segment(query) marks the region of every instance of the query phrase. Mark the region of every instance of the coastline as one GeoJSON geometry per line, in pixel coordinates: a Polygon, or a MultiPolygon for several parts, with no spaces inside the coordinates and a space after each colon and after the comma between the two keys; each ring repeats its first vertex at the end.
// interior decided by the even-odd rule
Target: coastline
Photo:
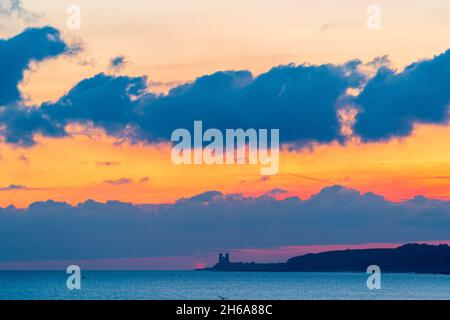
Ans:
{"type": "Polygon", "coordinates": [[[406,244],[396,248],[390,249],[364,249],[348,250],[330,251],[319,253],[311,253],[291,258],[284,262],[277,263],[235,262],[231,262],[228,254],[225,255],[219,254],[219,262],[213,267],[195,270],[203,271],[244,272],[306,272],[371,273],[368,268],[375,267],[384,273],[403,274],[429,274],[450,275],[450,247],[445,244],[436,245],[420,244],[406,244]]]}

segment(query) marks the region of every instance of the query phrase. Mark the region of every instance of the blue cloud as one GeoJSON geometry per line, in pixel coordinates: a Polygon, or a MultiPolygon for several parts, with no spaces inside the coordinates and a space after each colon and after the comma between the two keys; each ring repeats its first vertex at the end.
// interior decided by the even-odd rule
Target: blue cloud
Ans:
{"type": "Polygon", "coordinates": [[[92,78],[82,81],[56,103],[41,106],[40,111],[56,124],[66,124],[72,122],[90,123],[106,130],[108,134],[120,137],[126,137],[134,141],[156,142],[169,140],[173,130],[180,128],[190,128],[195,120],[201,119],[206,126],[222,129],[231,128],[281,128],[283,142],[328,142],[339,138],[339,123],[336,113],[336,101],[350,86],[358,86],[363,76],[356,71],[357,64],[341,66],[324,65],[320,66],[280,66],[256,78],[248,71],[224,71],[201,77],[192,83],[181,85],[173,89],[166,95],[157,95],[146,93],[146,77],[118,77],[99,74],[92,78]]]}
{"type": "Polygon", "coordinates": [[[329,65],[311,66],[302,65],[298,66],[293,65],[279,66],[255,78],[247,71],[227,71],[201,77],[192,83],[173,88],[168,95],[150,98],[142,110],[142,115],[138,120],[138,124],[144,137],[160,139],[168,139],[175,128],[191,128],[194,120],[202,120],[205,126],[221,129],[232,128],[280,128],[281,141],[285,143],[329,142],[339,138],[339,123],[336,112],[336,103],[349,87],[358,87],[364,77],[357,71],[357,63],[340,66],[329,65]]]}
{"type": "Polygon", "coordinates": [[[59,137],[66,134],[62,125],[50,118],[40,110],[36,108],[31,108],[23,106],[22,99],[18,86],[23,79],[24,73],[29,67],[31,62],[40,62],[64,54],[73,54],[80,48],[68,46],[62,39],[60,33],[57,29],[50,27],[43,27],[41,28],[30,28],[18,35],[9,39],[4,40],[0,40],[0,66],[1,70],[0,77],[0,133],[3,137],[5,142],[25,146],[29,146],[34,144],[34,135],[38,133],[48,136],[59,137]]]}
{"type": "MultiPolygon", "coordinates": [[[[20,94],[18,86],[31,61],[41,61],[70,51],[57,30],[51,27],[28,29],[17,36],[0,42],[0,64],[7,69],[0,77],[0,105],[16,103],[2,112],[0,120],[4,125],[1,133],[6,142],[26,146],[33,145],[35,133],[53,137],[66,136],[65,125],[75,122],[86,123],[105,129],[108,134],[135,141],[156,142],[170,139],[173,129],[191,127],[194,120],[202,119],[206,126],[222,129],[229,128],[280,128],[282,142],[300,143],[333,141],[339,137],[339,124],[336,112],[336,101],[350,87],[357,87],[364,77],[357,71],[358,61],[339,66],[330,65],[310,66],[302,65],[298,66],[290,65],[277,67],[255,78],[247,71],[224,71],[200,77],[192,83],[180,85],[165,95],[155,95],[147,92],[147,77],[119,77],[102,74],[81,81],[55,103],[46,103],[35,108],[20,107],[20,94]]],[[[114,67],[123,65],[124,57],[117,57],[111,62],[114,67]]]]}
{"type": "Polygon", "coordinates": [[[113,71],[118,71],[122,70],[127,63],[127,62],[124,56],[116,56],[110,60],[109,69],[113,71]]]}
{"type": "Polygon", "coordinates": [[[0,128],[0,133],[4,138],[5,142],[23,146],[30,146],[34,144],[34,135],[38,133],[45,136],[58,137],[62,137],[66,135],[64,127],[61,123],[51,119],[40,110],[19,105],[12,105],[1,111],[0,109],[0,124],[5,124],[4,128],[0,128]]]}
{"type": "Polygon", "coordinates": [[[42,28],[31,28],[14,37],[4,40],[0,39],[0,63],[1,67],[0,80],[0,105],[4,105],[16,101],[20,100],[21,96],[17,86],[23,79],[24,71],[28,69],[29,65],[33,61],[39,62],[68,52],[72,49],[62,40],[58,30],[51,27],[44,27],[42,28]]]}
{"type": "Polygon", "coordinates": [[[338,186],[326,188],[308,200],[303,201],[296,197],[281,200],[277,200],[267,195],[260,197],[245,197],[241,195],[225,195],[218,192],[209,192],[171,204],[151,205],[135,205],[113,201],[101,203],[90,200],[76,206],[52,201],[34,203],[25,209],[8,208],[0,209],[0,263],[18,261],[150,257],[180,255],[192,255],[199,252],[213,251],[218,249],[261,248],[295,245],[340,244],[358,244],[374,242],[397,242],[450,240],[450,202],[429,199],[422,197],[399,203],[390,202],[375,194],[362,194],[357,191],[338,186]]]}
{"type": "Polygon", "coordinates": [[[140,101],[133,98],[143,94],[147,88],[145,77],[119,77],[109,76],[102,73],[91,78],[83,80],[72,89],[56,103],[47,103],[41,106],[38,111],[43,114],[55,124],[59,124],[64,125],[75,122],[92,124],[105,130],[108,134],[118,136],[125,135],[127,127],[134,124],[138,115],[136,110],[140,103],[140,101]]]}
{"type": "Polygon", "coordinates": [[[14,117],[8,118],[7,142],[31,145],[34,132],[53,137],[65,135],[64,128],[66,124],[75,122],[91,124],[104,129],[110,135],[135,141],[144,141],[150,143],[170,140],[171,132],[178,128],[190,128],[195,120],[202,120],[205,126],[217,128],[224,130],[228,128],[279,128],[282,132],[281,141],[287,143],[329,142],[339,138],[339,123],[336,112],[336,101],[351,86],[358,86],[363,76],[356,71],[356,65],[334,66],[330,65],[314,66],[296,66],[290,65],[275,68],[255,78],[247,71],[227,71],[201,77],[192,83],[178,86],[165,95],[155,95],[147,92],[147,77],[110,76],[102,73],[82,81],[55,103],[46,103],[26,114],[21,111],[17,116],[34,119],[18,123],[14,117]]]}
{"type": "Polygon", "coordinates": [[[398,73],[386,67],[380,68],[375,76],[368,83],[355,101],[362,111],[356,117],[355,133],[361,136],[365,141],[384,140],[394,137],[402,137],[410,135],[415,123],[446,124],[448,120],[448,108],[450,104],[450,49],[444,53],[431,59],[417,62],[410,65],[403,71],[398,73]]]}
{"type": "MultiPolygon", "coordinates": [[[[6,40],[0,40],[0,64],[7,70],[0,75],[0,105],[9,105],[0,109],[0,133],[6,142],[24,146],[33,146],[35,134],[53,137],[67,136],[66,124],[75,123],[88,124],[104,129],[107,134],[134,142],[153,143],[170,140],[171,132],[178,128],[191,128],[195,120],[202,120],[205,128],[257,128],[280,129],[280,143],[302,146],[309,143],[345,142],[345,137],[341,135],[337,109],[350,102],[360,108],[353,131],[365,141],[380,140],[409,135],[415,123],[433,123],[442,124],[447,122],[450,97],[450,50],[432,59],[417,62],[398,73],[386,67],[387,57],[378,58],[371,66],[379,68],[377,74],[367,81],[366,75],[361,71],[359,60],[353,60],[341,65],[292,65],[278,66],[256,77],[248,71],[222,71],[199,77],[195,81],[177,86],[167,94],[157,95],[148,92],[146,77],[113,76],[102,73],[81,81],[66,94],[57,101],[30,108],[21,107],[20,93],[17,87],[31,61],[40,61],[65,53],[70,53],[72,49],[64,43],[56,29],[47,27],[38,29],[28,29],[16,37],[6,40]],[[347,96],[348,88],[361,88],[361,93],[355,97],[347,96]]],[[[111,64],[119,66],[124,62],[123,57],[117,57],[111,64]]]]}

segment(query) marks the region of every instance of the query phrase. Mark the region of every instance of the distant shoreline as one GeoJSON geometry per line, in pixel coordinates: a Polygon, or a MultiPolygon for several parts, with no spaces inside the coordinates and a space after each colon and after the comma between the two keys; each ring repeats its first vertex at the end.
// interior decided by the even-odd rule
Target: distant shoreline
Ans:
{"type": "Polygon", "coordinates": [[[450,247],[445,244],[436,245],[420,244],[406,244],[396,248],[390,249],[362,249],[330,251],[315,254],[311,253],[291,258],[284,262],[279,263],[231,262],[228,254],[224,255],[220,254],[218,263],[212,267],[195,270],[202,271],[247,272],[327,272],[350,273],[366,273],[369,266],[374,265],[379,266],[383,273],[392,273],[397,274],[402,273],[450,275],[450,247]]]}

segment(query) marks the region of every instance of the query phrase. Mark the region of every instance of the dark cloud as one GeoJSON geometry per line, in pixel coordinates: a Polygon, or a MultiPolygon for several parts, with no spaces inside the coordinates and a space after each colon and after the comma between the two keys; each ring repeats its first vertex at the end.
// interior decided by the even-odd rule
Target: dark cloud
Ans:
{"type": "Polygon", "coordinates": [[[278,67],[254,79],[249,71],[227,71],[201,77],[192,83],[181,85],[171,90],[168,95],[154,95],[146,92],[147,78],[116,77],[103,74],[82,81],[56,103],[43,105],[40,109],[58,129],[70,122],[86,122],[102,128],[110,135],[135,141],[156,142],[169,140],[174,129],[181,128],[190,128],[195,120],[202,120],[205,126],[222,129],[231,128],[281,128],[281,141],[290,143],[327,142],[337,139],[339,134],[339,123],[336,113],[336,101],[349,86],[357,86],[362,77],[356,71],[357,64],[347,64],[343,66],[324,65],[320,66],[286,66],[278,67]]]}
{"type": "Polygon", "coordinates": [[[136,109],[140,102],[133,98],[142,93],[146,88],[146,77],[137,78],[121,77],[115,77],[99,74],[92,78],[86,79],[80,82],[56,103],[44,103],[39,107],[33,108],[17,105],[11,106],[0,110],[0,124],[4,124],[4,128],[0,128],[0,133],[4,138],[5,142],[23,146],[32,146],[35,142],[34,137],[36,133],[49,137],[63,137],[68,135],[64,127],[71,123],[79,123],[93,125],[104,129],[106,133],[113,136],[135,140],[139,139],[135,134],[134,123],[137,116],[136,109]]]}
{"type": "Polygon", "coordinates": [[[124,68],[127,63],[127,62],[124,56],[118,56],[116,57],[115,57],[110,60],[109,67],[110,70],[116,72],[120,71],[124,68]]]}
{"type": "MultiPolygon", "coordinates": [[[[354,130],[364,141],[379,140],[409,135],[415,123],[446,123],[448,119],[450,72],[450,50],[432,59],[416,62],[399,73],[387,68],[389,61],[387,56],[378,57],[364,66],[359,60],[353,60],[341,65],[292,65],[278,66],[256,77],[248,71],[222,71],[200,77],[191,83],[176,86],[166,94],[153,94],[148,91],[146,77],[113,76],[102,73],[81,81],[56,102],[48,102],[33,108],[21,106],[18,85],[31,61],[41,61],[73,50],[62,40],[58,31],[50,27],[35,29],[28,29],[16,37],[0,41],[0,64],[5,71],[0,74],[0,105],[9,105],[0,109],[0,134],[7,143],[31,147],[35,143],[34,136],[38,134],[49,137],[62,137],[68,134],[65,129],[66,125],[73,123],[87,124],[104,129],[108,135],[133,142],[157,143],[163,141],[169,141],[173,130],[180,128],[192,128],[194,120],[202,120],[205,128],[216,128],[223,130],[230,128],[257,128],[280,129],[280,142],[295,148],[314,143],[344,142],[346,137],[342,135],[337,109],[354,103],[359,109],[354,130]],[[367,81],[367,74],[361,71],[365,67],[379,69],[374,77],[367,81]],[[355,97],[347,95],[349,88],[361,89],[361,93],[355,97]]],[[[124,58],[120,56],[111,61],[112,65],[119,66],[125,62],[124,58]]]]}
{"type": "Polygon", "coordinates": [[[133,182],[133,180],[129,178],[119,178],[121,179],[111,180],[107,180],[103,181],[103,183],[108,184],[115,185],[119,185],[132,184],[133,182]]]}
{"type": "Polygon", "coordinates": [[[16,190],[23,191],[31,191],[44,190],[48,190],[50,189],[35,188],[31,188],[24,185],[16,184],[12,184],[5,187],[0,187],[0,191],[12,191],[16,190]]]}
{"type": "Polygon", "coordinates": [[[52,120],[40,110],[35,108],[18,105],[10,105],[2,110],[0,109],[0,124],[4,125],[3,129],[0,125],[0,133],[3,137],[6,143],[24,146],[31,146],[35,144],[34,135],[39,133],[45,136],[56,137],[62,137],[66,135],[64,127],[62,124],[52,120]]]}
{"type": "Polygon", "coordinates": [[[141,109],[141,116],[138,120],[138,126],[142,135],[151,139],[167,139],[175,128],[191,128],[195,120],[202,120],[205,126],[224,130],[228,128],[280,128],[280,138],[283,143],[331,142],[339,137],[339,123],[336,113],[336,102],[349,87],[357,87],[362,80],[362,75],[356,71],[357,64],[347,64],[343,66],[325,65],[315,66],[299,65],[301,66],[289,65],[277,67],[255,78],[247,71],[233,71],[219,72],[198,78],[194,83],[179,86],[171,90],[168,95],[149,98],[141,109]]]}
{"type": "Polygon", "coordinates": [[[68,46],[62,39],[58,30],[51,27],[43,27],[41,28],[30,28],[18,35],[12,38],[4,40],[0,40],[0,118],[0,135],[3,136],[5,142],[18,145],[29,146],[34,144],[34,135],[38,133],[47,136],[58,137],[66,135],[63,127],[58,123],[49,118],[43,111],[37,108],[26,107],[22,105],[22,99],[18,86],[23,79],[24,73],[29,67],[31,62],[40,62],[53,57],[63,54],[73,54],[80,48],[76,47],[68,46]]]}
{"type": "Polygon", "coordinates": [[[109,167],[118,166],[122,163],[121,162],[115,161],[100,161],[96,162],[96,165],[98,166],[105,167],[109,167]]]}
{"type": "Polygon", "coordinates": [[[270,196],[275,196],[282,195],[288,193],[288,191],[284,189],[278,188],[274,188],[276,189],[273,189],[267,192],[266,194],[270,196]]]}
{"type": "Polygon", "coordinates": [[[26,190],[27,188],[27,187],[23,185],[11,184],[11,185],[4,187],[0,187],[0,191],[4,191],[19,190],[26,190]]]}
{"type": "Polygon", "coordinates": [[[292,245],[329,244],[357,244],[375,242],[398,242],[442,240],[450,240],[450,202],[429,199],[422,197],[399,203],[390,202],[372,193],[362,194],[354,190],[335,186],[324,189],[309,200],[303,201],[295,197],[279,200],[266,195],[256,198],[239,195],[225,195],[218,192],[208,192],[190,199],[181,200],[173,204],[139,206],[113,201],[100,203],[90,200],[75,206],[52,201],[35,203],[26,209],[5,208],[0,210],[0,261],[87,259],[191,255],[195,253],[223,249],[262,248],[292,245]]]}
{"type": "Polygon", "coordinates": [[[150,178],[148,177],[142,177],[139,181],[139,183],[143,184],[149,182],[150,180],[150,178]]]}
{"type": "Polygon", "coordinates": [[[119,137],[133,137],[136,118],[140,115],[136,112],[141,101],[134,99],[144,93],[146,89],[146,77],[136,77],[132,78],[123,76],[119,77],[109,76],[102,73],[88,79],[83,80],[79,83],[57,102],[52,104],[48,103],[41,106],[39,112],[45,114],[55,124],[62,127],[70,123],[87,123],[104,129],[108,134],[119,137]]]}
{"type": "Polygon", "coordinates": [[[415,123],[446,124],[448,120],[448,108],[450,104],[450,49],[444,53],[428,60],[419,61],[408,66],[400,74],[386,67],[380,68],[377,73],[368,83],[355,101],[362,111],[356,116],[355,133],[367,141],[384,140],[394,137],[402,137],[410,135],[415,123]]]}
{"type": "Polygon", "coordinates": [[[0,64],[1,68],[0,77],[0,105],[5,105],[20,100],[21,98],[18,88],[18,84],[23,80],[23,72],[28,69],[31,62],[35,61],[39,62],[58,55],[69,52],[71,50],[62,39],[58,30],[51,27],[44,27],[42,28],[31,28],[12,38],[4,40],[0,39],[0,64]]]}
{"type": "MultiPolygon", "coordinates": [[[[53,137],[66,136],[65,126],[70,123],[90,124],[102,128],[110,135],[135,141],[154,142],[169,141],[173,130],[179,128],[190,128],[195,120],[202,120],[206,126],[222,129],[229,128],[280,128],[282,142],[291,143],[329,142],[339,138],[339,122],[336,113],[336,101],[350,87],[358,87],[364,77],[357,70],[359,62],[353,62],[343,65],[297,66],[293,65],[279,66],[255,78],[247,71],[224,71],[200,77],[191,83],[177,86],[166,95],[155,95],[148,92],[146,77],[111,76],[102,73],[88,79],[83,80],[55,103],[47,103],[35,108],[16,107],[3,110],[0,120],[5,124],[2,133],[6,142],[26,146],[33,145],[35,134],[53,137]]],[[[7,63],[7,59],[11,60],[15,71],[5,72],[5,84],[0,90],[0,104],[20,100],[20,95],[17,86],[32,59],[38,61],[64,53],[69,47],[62,41],[57,30],[49,28],[29,29],[14,38],[2,41],[3,47],[14,48],[0,53],[0,63],[7,63]],[[26,56],[18,58],[16,52],[27,52],[26,56]]],[[[126,61],[120,55],[111,61],[111,66],[120,67],[126,61]]]]}

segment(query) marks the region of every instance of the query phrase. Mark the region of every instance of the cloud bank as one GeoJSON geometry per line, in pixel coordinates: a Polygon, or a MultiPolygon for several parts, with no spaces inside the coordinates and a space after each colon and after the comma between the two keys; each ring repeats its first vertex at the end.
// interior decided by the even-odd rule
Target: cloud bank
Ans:
{"type": "Polygon", "coordinates": [[[446,240],[450,239],[450,202],[435,200],[419,197],[400,203],[392,203],[372,193],[364,194],[338,186],[326,188],[308,200],[303,201],[296,197],[279,200],[267,195],[255,198],[235,194],[227,195],[212,191],[191,198],[181,199],[173,204],[149,205],[138,206],[114,201],[100,203],[90,200],[76,206],[52,201],[34,203],[26,209],[18,209],[11,207],[0,209],[0,262],[7,262],[79,259],[126,258],[174,256],[189,256],[197,253],[231,249],[252,248],[264,248],[296,245],[345,244],[356,244],[376,242],[396,242],[446,240]]]}
{"type": "MultiPolygon", "coordinates": [[[[450,50],[431,59],[416,62],[400,72],[391,69],[384,63],[373,65],[379,69],[371,79],[362,71],[360,60],[353,60],[341,65],[288,65],[275,67],[267,72],[255,77],[248,71],[220,71],[213,74],[201,76],[191,83],[179,85],[166,94],[157,95],[149,92],[147,78],[109,75],[102,73],[81,81],[56,102],[43,104],[34,108],[24,108],[21,104],[21,98],[18,86],[32,61],[38,62],[72,52],[70,48],[63,40],[58,30],[51,27],[45,27],[26,30],[13,38],[0,41],[0,65],[4,71],[0,75],[0,134],[7,143],[25,146],[33,146],[35,134],[56,138],[68,135],[65,127],[73,122],[103,128],[107,134],[134,142],[152,143],[170,140],[171,131],[178,128],[191,128],[194,120],[202,120],[205,126],[221,129],[232,128],[280,128],[281,143],[301,146],[310,143],[345,142],[346,137],[341,135],[338,109],[351,104],[359,109],[353,131],[365,141],[376,141],[409,135],[415,123],[445,124],[448,120],[448,108],[450,100],[450,50]],[[350,88],[360,89],[361,93],[356,96],[346,95],[350,88]]],[[[115,67],[123,65],[123,57],[118,57],[112,62],[115,67]]]]}

